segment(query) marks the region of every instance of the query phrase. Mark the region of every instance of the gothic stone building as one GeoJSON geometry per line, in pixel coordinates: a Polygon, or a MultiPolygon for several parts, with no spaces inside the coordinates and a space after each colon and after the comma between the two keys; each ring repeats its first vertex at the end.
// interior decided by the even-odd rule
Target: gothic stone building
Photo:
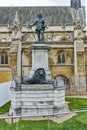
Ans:
{"type": "Polygon", "coordinates": [[[9,7],[11,8],[5,7],[0,7],[0,82],[5,82],[11,80],[15,77],[21,77],[28,76],[30,71],[32,67],[32,53],[30,49],[29,51],[29,46],[33,44],[37,39],[37,35],[35,33],[35,27],[32,28],[32,29],[27,26],[35,19],[36,19],[39,12],[42,13],[47,22],[47,26],[45,30],[45,40],[48,46],[52,47],[51,48],[48,55],[49,68],[51,71],[52,78],[54,78],[58,76],[62,76],[66,85],[67,86],[71,88],[69,89],[81,91],[86,91],[87,73],[87,38],[86,34],[85,15],[85,8],[83,7],[77,6],[72,3],[72,7],[57,7],[9,7]]]}

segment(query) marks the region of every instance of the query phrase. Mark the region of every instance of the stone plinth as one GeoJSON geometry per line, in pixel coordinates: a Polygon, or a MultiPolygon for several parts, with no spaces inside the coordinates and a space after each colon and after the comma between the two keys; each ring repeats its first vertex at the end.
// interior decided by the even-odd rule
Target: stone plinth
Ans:
{"type": "Polygon", "coordinates": [[[61,87],[61,89],[55,88],[54,87],[52,84],[34,84],[30,85],[21,85],[21,87],[18,91],[18,89],[15,89],[15,87],[11,87],[12,94],[11,101],[11,105],[9,113],[11,115],[12,112],[14,116],[15,114],[16,116],[20,115],[25,116],[23,115],[36,116],[40,116],[49,115],[47,114],[52,115],[61,111],[61,110],[65,110],[65,91],[64,87],[61,87]]]}
{"type": "Polygon", "coordinates": [[[46,79],[51,79],[51,73],[48,67],[48,51],[52,48],[50,47],[45,44],[34,44],[28,48],[31,50],[32,50],[32,70],[30,71],[30,75],[29,76],[31,77],[36,69],[40,68],[44,68],[44,69],[46,73],[46,79]]]}

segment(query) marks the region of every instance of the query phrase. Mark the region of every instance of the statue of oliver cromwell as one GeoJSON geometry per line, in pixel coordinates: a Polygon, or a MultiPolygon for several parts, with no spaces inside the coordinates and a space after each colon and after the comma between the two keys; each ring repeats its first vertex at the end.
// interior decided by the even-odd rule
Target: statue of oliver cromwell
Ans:
{"type": "Polygon", "coordinates": [[[36,33],[38,36],[38,42],[42,42],[40,43],[44,42],[44,31],[47,24],[46,23],[45,19],[43,18],[41,12],[39,15],[38,13],[38,17],[31,25],[30,23],[30,27],[31,27],[35,25],[36,25],[36,33]]]}

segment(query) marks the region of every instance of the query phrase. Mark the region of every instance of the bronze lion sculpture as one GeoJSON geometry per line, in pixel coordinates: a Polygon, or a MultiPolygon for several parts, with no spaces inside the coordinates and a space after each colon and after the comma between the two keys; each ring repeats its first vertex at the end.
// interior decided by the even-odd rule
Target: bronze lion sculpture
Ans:
{"type": "Polygon", "coordinates": [[[27,78],[29,77],[23,79],[22,84],[28,85],[29,84],[44,84],[46,81],[46,74],[44,69],[42,68],[38,68],[34,73],[32,77],[31,78],[27,78]]]}

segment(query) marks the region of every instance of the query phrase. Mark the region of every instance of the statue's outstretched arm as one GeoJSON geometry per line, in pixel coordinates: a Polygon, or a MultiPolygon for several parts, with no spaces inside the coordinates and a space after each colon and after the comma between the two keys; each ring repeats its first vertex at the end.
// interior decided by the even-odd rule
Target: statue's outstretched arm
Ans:
{"type": "Polygon", "coordinates": [[[36,19],[32,24],[28,25],[31,27],[35,25],[36,23],[36,19]]]}

